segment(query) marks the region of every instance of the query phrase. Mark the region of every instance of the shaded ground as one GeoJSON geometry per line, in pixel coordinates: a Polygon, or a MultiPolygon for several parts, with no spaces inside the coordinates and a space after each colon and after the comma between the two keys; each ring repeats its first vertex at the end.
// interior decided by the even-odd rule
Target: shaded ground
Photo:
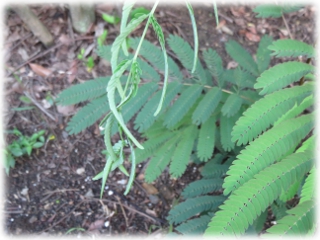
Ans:
{"type": "MultiPolygon", "coordinates": [[[[199,177],[198,166],[190,165],[187,171],[181,178],[174,180],[169,177],[168,172],[164,172],[158,180],[148,186],[143,180],[143,173],[146,163],[139,165],[137,169],[137,178],[129,194],[124,196],[126,177],[120,172],[114,172],[108,180],[103,199],[99,199],[101,181],[92,181],[92,177],[103,169],[106,160],[101,152],[104,148],[103,140],[99,133],[97,124],[77,135],[69,136],[65,130],[66,125],[75,109],[58,109],[48,101],[48,96],[56,96],[61,91],[72,84],[85,81],[96,77],[110,74],[110,69],[98,58],[93,50],[96,46],[95,34],[105,27],[109,31],[107,43],[111,44],[119,32],[119,25],[110,25],[101,20],[100,11],[116,13],[119,9],[103,5],[97,5],[97,19],[95,24],[87,34],[80,35],[72,31],[67,8],[63,5],[44,5],[32,7],[38,17],[43,21],[55,38],[55,45],[48,51],[30,31],[14,12],[9,10],[5,11],[5,64],[6,70],[5,97],[8,107],[4,118],[7,129],[17,128],[27,136],[42,129],[46,130],[45,136],[54,135],[54,139],[46,142],[45,146],[33,152],[32,156],[16,158],[16,165],[4,179],[6,187],[5,202],[5,232],[11,235],[38,234],[46,235],[50,234],[63,235],[70,230],[75,230],[71,233],[86,236],[129,234],[146,235],[150,233],[157,234],[168,227],[165,220],[171,205],[179,196],[185,185],[199,177]],[[76,58],[81,48],[85,48],[89,55],[95,58],[95,66],[92,71],[88,72],[85,65],[76,58]],[[19,98],[27,93],[43,108],[35,107],[25,111],[12,111],[13,107],[34,106],[33,104],[25,104],[19,98]],[[25,86],[23,90],[10,73],[18,67],[15,73],[21,80],[25,86]],[[51,72],[49,75],[41,73],[39,66],[51,72]],[[30,63],[35,64],[36,68],[31,68],[30,63]],[[28,61],[35,56],[34,60],[28,61]]],[[[212,46],[222,56],[225,66],[234,67],[233,63],[224,50],[224,43],[230,39],[234,39],[247,48],[251,53],[255,53],[260,36],[267,33],[277,39],[290,37],[282,19],[256,19],[250,7],[224,6],[219,8],[220,25],[216,28],[212,5],[195,6],[195,14],[198,25],[200,51],[212,46]]],[[[176,34],[184,38],[192,45],[193,41],[192,28],[187,9],[177,4],[176,8],[160,6],[156,12],[157,18],[164,30],[165,36],[176,34]]],[[[310,7],[285,16],[294,39],[313,44],[313,36],[315,9],[310,7]]],[[[154,33],[150,30],[147,34],[147,39],[157,42],[154,33]]],[[[134,34],[139,37],[144,27],[140,27],[134,34]]],[[[13,137],[7,136],[7,142],[11,142],[13,137]]]]}

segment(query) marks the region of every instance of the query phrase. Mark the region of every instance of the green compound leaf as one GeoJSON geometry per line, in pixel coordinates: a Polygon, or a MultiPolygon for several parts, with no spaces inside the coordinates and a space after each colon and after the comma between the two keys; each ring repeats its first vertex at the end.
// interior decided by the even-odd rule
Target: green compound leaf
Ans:
{"type": "Polygon", "coordinates": [[[192,118],[193,123],[197,125],[199,125],[207,121],[207,120],[213,112],[214,112],[220,101],[222,96],[222,92],[220,88],[216,87],[214,87],[208,91],[200,102],[197,107],[193,113],[192,118]]]}
{"type": "Polygon", "coordinates": [[[203,88],[201,85],[195,84],[183,91],[181,95],[178,99],[168,111],[165,116],[164,119],[164,124],[167,128],[171,128],[175,126],[175,124],[179,122],[193,105],[200,96],[201,92],[203,88]]]}
{"type": "Polygon", "coordinates": [[[232,141],[237,141],[237,145],[245,144],[251,141],[258,136],[261,132],[266,130],[269,126],[279,119],[282,115],[293,107],[296,102],[300,103],[304,98],[312,94],[314,88],[314,84],[306,84],[302,86],[297,86],[290,88],[284,89],[265,96],[261,99],[257,101],[248,108],[239,119],[233,129],[232,134],[232,141]]]}
{"type": "Polygon", "coordinates": [[[169,211],[169,215],[167,218],[170,224],[178,224],[199,213],[211,210],[211,211],[216,210],[219,205],[225,200],[225,196],[199,196],[199,197],[187,199],[186,201],[181,203],[177,205],[169,211]]]}
{"type": "Polygon", "coordinates": [[[226,101],[221,109],[222,114],[227,117],[230,117],[235,115],[239,111],[242,104],[243,100],[238,94],[230,94],[226,101]]]}
{"type": "Polygon", "coordinates": [[[282,6],[267,4],[262,5],[258,6],[252,11],[258,14],[256,17],[259,18],[266,18],[270,17],[275,18],[281,17],[283,13],[288,13],[296,11],[300,9],[302,7],[300,6],[282,6]]]}
{"type": "Polygon", "coordinates": [[[197,147],[197,156],[200,160],[201,161],[206,161],[211,158],[212,155],[214,150],[215,142],[216,121],[217,120],[216,116],[211,116],[206,122],[202,124],[199,133],[199,135],[197,147]]]}
{"type": "Polygon", "coordinates": [[[105,90],[108,83],[110,79],[110,77],[101,77],[93,80],[89,80],[84,83],[74,85],[62,91],[58,96],[56,100],[56,101],[59,105],[63,105],[65,106],[74,104],[93,99],[99,97],[104,94],[105,94],[105,90]]]}
{"type": "Polygon", "coordinates": [[[303,55],[309,58],[315,57],[315,52],[314,48],[310,45],[303,42],[297,40],[287,39],[282,39],[280,40],[274,41],[271,46],[268,47],[268,49],[273,51],[272,55],[278,57],[298,57],[302,55],[303,55]]]}
{"type": "Polygon", "coordinates": [[[299,62],[284,62],[286,63],[279,64],[263,72],[257,80],[257,82],[254,86],[255,89],[264,88],[258,93],[261,95],[267,94],[283,88],[292,83],[298,81],[302,77],[309,73],[311,73],[315,70],[313,66],[305,63],[299,62]]]}
{"type": "Polygon", "coordinates": [[[212,236],[212,234],[229,236],[232,235],[239,236],[245,233],[245,231],[262,212],[275,200],[279,197],[283,189],[288,189],[299,177],[311,170],[314,158],[313,152],[309,151],[308,152],[294,153],[281,161],[268,167],[257,174],[250,180],[233,192],[216,213],[206,229],[205,236],[212,236]]]}
{"type": "MultiPolygon", "coordinates": [[[[151,127],[158,117],[153,115],[156,110],[158,102],[159,103],[162,92],[158,91],[143,107],[141,111],[138,114],[136,118],[134,123],[135,123],[134,129],[139,131],[140,133],[145,131],[150,127],[151,127]]],[[[162,105],[162,109],[161,113],[167,108],[170,103],[176,96],[179,92],[182,86],[179,82],[175,81],[176,82],[169,83],[167,89],[166,96],[162,105]]]]}
{"type": "Polygon", "coordinates": [[[156,179],[164,170],[169,163],[172,155],[176,147],[176,144],[180,137],[179,135],[175,135],[175,136],[162,145],[151,159],[147,168],[145,172],[145,180],[150,183],[156,179]]]}
{"type": "Polygon", "coordinates": [[[308,200],[302,203],[300,203],[295,207],[287,211],[288,215],[277,221],[277,224],[272,226],[271,228],[267,229],[267,236],[273,235],[276,236],[282,236],[286,235],[291,236],[298,236],[302,237],[306,235],[313,227],[315,223],[314,219],[315,211],[315,201],[308,200]]]}
{"type": "Polygon", "coordinates": [[[260,74],[262,73],[269,67],[270,63],[271,56],[271,52],[270,48],[268,48],[272,43],[272,37],[265,35],[260,39],[259,46],[258,45],[257,56],[256,54],[258,69],[260,74]]]}
{"type": "Polygon", "coordinates": [[[203,179],[195,181],[191,183],[183,190],[182,195],[185,199],[202,195],[212,192],[217,191],[222,189],[223,178],[212,178],[210,179],[203,179]]]}
{"type": "Polygon", "coordinates": [[[189,162],[191,153],[193,149],[194,141],[198,134],[198,130],[197,130],[196,126],[192,125],[185,130],[181,133],[183,137],[178,143],[176,148],[174,152],[173,151],[172,160],[170,166],[170,173],[172,177],[177,178],[181,176],[185,171],[189,162]]]}
{"type": "Polygon", "coordinates": [[[315,199],[316,195],[316,190],[315,192],[316,186],[316,169],[317,168],[313,167],[310,172],[302,188],[301,193],[301,197],[299,203],[300,204],[304,202],[315,199]]]}
{"type": "Polygon", "coordinates": [[[256,174],[263,169],[270,165],[275,161],[281,160],[291,148],[296,147],[300,142],[310,131],[314,125],[314,118],[312,114],[307,115],[303,115],[297,118],[288,120],[274,127],[267,131],[249,145],[237,156],[237,160],[235,160],[227,173],[228,177],[226,177],[223,186],[225,188],[224,193],[226,195],[238,188],[253,177],[256,174]]]}
{"type": "Polygon", "coordinates": [[[233,40],[231,40],[227,42],[225,46],[227,52],[235,61],[239,63],[239,65],[249,72],[253,75],[255,76],[259,76],[258,66],[252,57],[247,50],[244,49],[240,44],[233,40]]]}

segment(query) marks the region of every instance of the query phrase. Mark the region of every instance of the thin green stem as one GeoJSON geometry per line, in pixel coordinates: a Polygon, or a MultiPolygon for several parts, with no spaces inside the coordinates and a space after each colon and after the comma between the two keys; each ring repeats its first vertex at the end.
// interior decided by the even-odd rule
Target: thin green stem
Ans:
{"type": "Polygon", "coordinates": [[[142,34],[139,44],[137,48],[134,56],[133,61],[135,61],[137,57],[141,47],[142,43],[144,39],[149,25],[151,21],[151,16],[153,16],[153,14],[159,2],[159,0],[154,4],[154,5],[150,13],[149,14],[148,20],[146,24],[145,28],[142,34]]]}

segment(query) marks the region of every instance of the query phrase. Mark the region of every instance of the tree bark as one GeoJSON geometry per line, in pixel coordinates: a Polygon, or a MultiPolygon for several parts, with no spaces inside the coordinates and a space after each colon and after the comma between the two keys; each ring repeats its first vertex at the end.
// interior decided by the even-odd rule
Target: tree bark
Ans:
{"type": "Polygon", "coordinates": [[[40,41],[47,47],[51,46],[53,44],[54,40],[53,36],[52,35],[48,30],[46,27],[37,17],[31,10],[27,5],[14,5],[16,6],[12,6],[12,8],[18,15],[27,25],[34,35],[39,38],[40,41]]]}
{"type": "Polygon", "coordinates": [[[91,25],[92,24],[94,23],[95,19],[95,15],[94,6],[92,5],[79,4],[75,4],[69,6],[70,13],[73,27],[78,33],[86,33],[91,25]]]}

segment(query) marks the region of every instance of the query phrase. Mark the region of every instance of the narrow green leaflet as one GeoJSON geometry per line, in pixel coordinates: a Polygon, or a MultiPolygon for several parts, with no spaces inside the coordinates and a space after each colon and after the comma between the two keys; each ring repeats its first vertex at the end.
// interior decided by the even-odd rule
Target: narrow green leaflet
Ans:
{"type": "Polygon", "coordinates": [[[161,98],[157,109],[154,114],[155,117],[161,110],[164,99],[166,92],[167,88],[168,76],[169,73],[168,68],[168,59],[165,46],[165,41],[163,32],[161,27],[154,16],[152,14],[151,19],[151,23],[158,38],[161,46],[164,57],[165,66],[164,83],[161,98]]]}
{"type": "Polygon", "coordinates": [[[239,111],[242,104],[243,100],[238,94],[230,94],[226,101],[221,109],[222,114],[225,116],[229,117],[233,116],[239,111]]]}
{"type": "MultiPolygon", "coordinates": [[[[122,33],[124,31],[127,24],[128,16],[129,18],[131,10],[135,3],[135,0],[126,0],[124,3],[122,10],[121,22],[120,29],[120,33],[122,33]]],[[[128,53],[126,41],[125,40],[122,44],[122,49],[126,57],[127,55],[128,57],[128,53]]]]}
{"type": "Polygon", "coordinates": [[[113,44],[111,49],[112,55],[111,60],[111,64],[113,72],[114,74],[116,66],[118,65],[117,62],[120,48],[128,35],[145,20],[148,16],[149,15],[143,14],[138,18],[131,20],[129,24],[126,27],[115,40],[113,44]]]}
{"type": "Polygon", "coordinates": [[[272,55],[278,57],[298,57],[302,55],[303,55],[309,58],[314,57],[315,57],[315,52],[314,48],[310,45],[306,43],[297,40],[287,39],[279,39],[281,40],[274,41],[271,46],[267,48],[273,51],[272,55]]]}
{"type": "Polygon", "coordinates": [[[258,14],[256,17],[259,18],[266,18],[271,17],[276,18],[281,17],[283,13],[288,13],[296,11],[300,9],[302,7],[297,5],[295,6],[283,6],[271,4],[264,4],[259,6],[258,6],[252,11],[258,14]]]}
{"type": "Polygon", "coordinates": [[[292,83],[298,81],[302,77],[309,73],[312,73],[314,70],[314,66],[301,62],[291,61],[293,62],[287,62],[279,64],[263,72],[259,78],[258,76],[257,82],[254,86],[255,89],[263,88],[259,93],[260,95],[264,95],[275,91],[283,88],[292,83]]]}
{"type": "Polygon", "coordinates": [[[206,161],[211,158],[212,155],[214,150],[215,142],[216,121],[216,116],[211,116],[206,122],[202,124],[199,133],[199,135],[197,147],[197,157],[202,161],[206,161]]]}
{"type": "Polygon", "coordinates": [[[124,60],[124,61],[120,63],[110,80],[107,87],[107,92],[110,109],[119,123],[121,127],[126,134],[132,141],[136,146],[142,149],[143,149],[143,146],[139,143],[128,129],[125,124],[123,120],[122,115],[119,113],[115,104],[115,92],[116,84],[120,81],[120,77],[129,65],[131,62],[131,60],[124,60]]]}
{"type": "Polygon", "coordinates": [[[135,178],[136,162],[135,152],[133,147],[131,143],[130,144],[130,140],[129,143],[131,154],[131,168],[129,180],[127,185],[126,188],[124,195],[127,195],[128,194],[130,190],[132,185],[135,178]]]}
{"type": "Polygon", "coordinates": [[[210,116],[216,109],[222,97],[222,93],[221,89],[217,87],[214,87],[208,91],[203,98],[193,113],[192,117],[192,121],[194,124],[199,125],[207,121],[207,120],[210,116]]]}
{"type": "Polygon", "coordinates": [[[271,52],[270,48],[268,48],[272,43],[272,37],[267,35],[264,35],[261,39],[258,47],[256,56],[258,68],[260,74],[268,68],[270,63],[271,56],[271,52]]]}
{"type": "Polygon", "coordinates": [[[188,9],[192,24],[193,31],[194,37],[194,56],[193,67],[191,72],[194,73],[195,71],[198,58],[198,48],[199,48],[197,28],[196,21],[194,16],[194,12],[192,7],[190,3],[186,2],[187,7],[188,9]]]}
{"type": "Polygon", "coordinates": [[[239,65],[249,72],[253,75],[255,76],[259,76],[258,66],[257,65],[253,58],[247,50],[242,47],[239,43],[233,40],[231,40],[226,43],[225,48],[227,52],[235,61],[239,63],[239,65]]]}

